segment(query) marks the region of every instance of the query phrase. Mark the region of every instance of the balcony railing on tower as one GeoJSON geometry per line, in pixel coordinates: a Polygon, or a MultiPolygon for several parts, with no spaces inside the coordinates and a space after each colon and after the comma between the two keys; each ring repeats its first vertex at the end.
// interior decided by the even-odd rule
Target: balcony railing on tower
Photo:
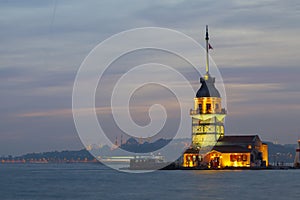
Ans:
{"type": "Polygon", "coordinates": [[[195,109],[197,110],[191,109],[190,110],[190,115],[206,114],[226,114],[226,112],[225,108],[222,108],[220,112],[217,112],[211,109],[209,110],[203,111],[205,110],[199,109],[195,109]]]}

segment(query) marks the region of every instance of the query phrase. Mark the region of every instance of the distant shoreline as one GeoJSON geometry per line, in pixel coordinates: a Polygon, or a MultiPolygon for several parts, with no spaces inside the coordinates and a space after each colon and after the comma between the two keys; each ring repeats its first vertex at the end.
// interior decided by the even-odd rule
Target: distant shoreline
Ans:
{"type": "Polygon", "coordinates": [[[69,164],[76,163],[95,163],[102,164],[101,162],[95,159],[96,160],[83,161],[85,160],[81,161],[50,161],[52,162],[44,161],[14,161],[16,160],[10,161],[1,161],[0,164],[66,164],[71,163],[69,164]]]}
{"type": "MultiPolygon", "coordinates": [[[[36,153],[29,153],[19,156],[0,156],[0,163],[4,164],[8,163],[13,164],[32,163],[32,164],[36,163],[37,164],[41,163],[45,164],[50,163],[101,163],[86,149],[79,150],[72,150],[56,151],[36,153]]],[[[267,141],[269,148],[269,163],[277,168],[282,166],[287,167],[291,167],[291,163],[294,163],[294,161],[297,145],[286,145],[274,144],[267,141]]],[[[103,146],[102,148],[96,149],[92,149],[93,152],[101,151],[101,155],[112,156],[120,156],[118,153],[107,146],[103,146]]],[[[181,145],[186,141],[182,140],[179,140],[173,148],[182,149],[184,146],[181,145]]],[[[134,145],[130,146],[134,151],[134,145]]]]}

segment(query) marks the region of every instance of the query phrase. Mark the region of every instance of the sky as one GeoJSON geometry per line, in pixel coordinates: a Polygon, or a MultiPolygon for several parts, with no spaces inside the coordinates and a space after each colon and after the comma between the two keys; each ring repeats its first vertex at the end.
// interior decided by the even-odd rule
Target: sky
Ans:
{"type": "MultiPolygon", "coordinates": [[[[259,134],[262,140],[285,144],[295,143],[300,136],[300,70],[299,66],[300,4],[297,0],[267,0],[241,1],[237,0],[219,1],[180,0],[176,1],[167,0],[135,1],[59,1],[55,0],[47,1],[8,1],[1,0],[0,5],[0,123],[0,155],[16,155],[32,152],[83,148],[75,127],[72,115],[72,94],[74,81],[79,67],[91,50],[101,42],[113,35],[129,29],[144,27],[161,27],[177,30],[189,36],[204,46],[204,27],[208,23],[210,30],[210,39],[213,49],[210,54],[221,73],[226,91],[227,102],[226,135],[245,134],[259,134]]],[[[174,59],[163,53],[145,51],[141,53],[136,53],[118,61],[120,65],[131,65],[132,59],[139,63],[147,63],[147,55],[157,61],[166,60],[171,64],[176,63],[174,59]]],[[[137,92],[136,104],[139,105],[149,99],[158,99],[157,91],[150,87],[148,95],[137,92]]],[[[138,124],[144,125],[148,123],[146,110],[140,110],[133,116],[138,124]]],[[[106,97],[105,93],[98,94],[96,106],[101,110],[101,99],[106,97]]],[[[196,89],[198,82],[198,74],[189,71],[191,79],[195,79],[196,89]]],[[[122,72],[112,70],[107,72],[109,78],[122,72]]],[[[173,117],[170,122],[176,123],[177,118],[173,117]]],[[[101,86],[109,88],[109,82],[101,86]]],[[[106,121],[107,128],[114,130],[106,121]]],[[[107,119],[103,113],[103,120],[107,119]]]]}

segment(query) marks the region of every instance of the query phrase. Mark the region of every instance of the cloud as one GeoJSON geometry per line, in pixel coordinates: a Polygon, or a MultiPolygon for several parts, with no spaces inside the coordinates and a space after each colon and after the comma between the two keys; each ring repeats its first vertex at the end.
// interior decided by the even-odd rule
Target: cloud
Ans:
{"type": "MultiPolygon", "coordinates": [[[[270,138],[274,135],[280,136],[282,129],[280,125],[269,128],[260,122],[264,119],[266,125],[289,123],[291,132],[297,129],[295,120],[298,116],[299,106],[299,58],[298,53],[300,29],[297,25],[300,19],[299,4],[297,0],[283,1],[276,0],[256,1],[176,1],[119,1],[30,1],[25,2],[5,1],[0,2],[1,19],[0,24],[0,90],[1,94],[0,105],[2,124],[0,130],[1,152],[10,152],[4,148],[17,152],[65,148],[66,143],[58,143],[56,137],[60,136],[65,142],[72,141],[70,147],[75,140],[79,141],[73,124],[71,108],[73,82],[80,64],[88,53],[100,42],[112,35],[131,28],[147,26],[158,26],[176,29],[185,33],[204,45],[203,31],[206,24],[210,27],[210,40],[214,48],[211,55],[218,65],[224,79],[228,99],[229,121],[230,129],[243,130],[250,132],[255,130],[248,120],[261,126],[266,133],[266,138],[270,138]],[[277,113],[284,114],[284,118],[277,117],[277,113]],[[29,145],[18,145],[23,142],[29,145]],[[17,146],[10,149],[9,145],[17,146]]],[[[193,82],[196,91],[199,86],[199,77],[185,63],[165,54],[159,55],[149,51],[134,54],[125,59],[108,73],[108,78],[117,78],[128,66],[153,60],[174,66],[193,82]]],[[[100,100],[98,108],[97,112],[107,113],[100,100]]],[[[103,93],[99,94],[105,96],[109,90],[108,84],[103,93]]],[[[151,93],[144,96],[155,99],[156,95],[151,93]]],[[[143,113],[148,108],[142,107],[136,111],[143,113]]],[[[285,142],[292,142],[294,138],[288,136],[285,142]]],[[[80,112],[90,113],[88,109],[80,112]]],[[[175,41],[178,45],[181,41],[175,41]]]]}

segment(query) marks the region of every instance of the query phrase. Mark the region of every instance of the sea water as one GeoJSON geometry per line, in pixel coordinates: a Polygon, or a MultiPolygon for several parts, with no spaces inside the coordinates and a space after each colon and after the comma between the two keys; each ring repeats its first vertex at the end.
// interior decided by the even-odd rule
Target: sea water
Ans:
{"type": "Polygon", "coordinates": [[[170,171],[157,171],[149,173],[140,173],[136,174],[120,172],[109,168],[99,164],[0,164],[0,199],[7,200],[11,199],[24,200],[58,200],[62,199],[83,200],[106,199],[110,200],[157,199],[171,200],[178,199],[286,199],[300,199],[300,170],[268,170],[200,171],[182,171],[178,170],[170,171]]]}

